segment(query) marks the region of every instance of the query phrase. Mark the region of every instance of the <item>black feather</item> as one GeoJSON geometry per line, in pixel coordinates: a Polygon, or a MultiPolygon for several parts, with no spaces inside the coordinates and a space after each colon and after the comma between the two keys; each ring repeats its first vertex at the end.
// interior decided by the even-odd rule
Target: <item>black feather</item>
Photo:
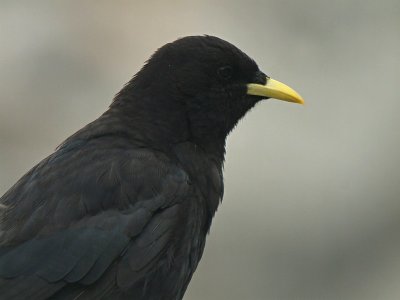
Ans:
{"type": "Polygon", "coordinates": [[[21,178],[0,200],[3,207],[0,223],[0,299],[94,299],[181,300],[202,255],[208,230],[223,193],[222,169],[225,151],[225,139],[241,117],[262,98],[246,95],[246,84],[260,77],[258,67],[248,56],[232,45],[216,37],[205,36],[183,38],[160,48],[137,75],[118,93],[110,107],[103,115],[67,139],[56,151],[21,178]],[[229,68],[229,77],[221,76],[220,67],[229,68]]]}

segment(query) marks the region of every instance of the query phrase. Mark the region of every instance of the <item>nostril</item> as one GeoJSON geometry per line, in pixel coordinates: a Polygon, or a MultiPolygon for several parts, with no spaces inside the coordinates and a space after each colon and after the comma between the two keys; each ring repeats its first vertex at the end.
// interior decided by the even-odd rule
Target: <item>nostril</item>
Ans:
{"type": "Polygon", "coordinates": [[[262,72],[261,71],[257,71],[257,73],[254,79],[254,83],[262,84],[265,85],[266,83],[268,77],[269,79],[269,76],[268,76],[262,72]]]}

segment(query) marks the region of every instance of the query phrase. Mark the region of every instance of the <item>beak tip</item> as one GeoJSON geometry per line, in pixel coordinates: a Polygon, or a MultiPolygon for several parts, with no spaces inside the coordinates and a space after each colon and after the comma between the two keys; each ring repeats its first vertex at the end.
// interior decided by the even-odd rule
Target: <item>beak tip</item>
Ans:
{"type": "Polygon", "coordinates": [[[297,103],[303,106],[305,105],[305,102],[303,98],[298,99],[298,102],[297,103]]]}

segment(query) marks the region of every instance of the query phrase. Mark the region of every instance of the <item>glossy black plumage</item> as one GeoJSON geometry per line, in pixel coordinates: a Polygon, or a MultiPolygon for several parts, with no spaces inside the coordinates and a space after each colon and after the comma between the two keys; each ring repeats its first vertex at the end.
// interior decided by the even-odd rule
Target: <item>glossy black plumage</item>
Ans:
{"type": "Polygon", "coordinates": [[[262,98],[246,95],[246,84],[252,82],[265,83],[265,78],[253,60],[229,43],[215,37],[204,36],[183,38],[160,48],[137,75],[118,93],[110,107],[103,115],[70,137],[51,155],[38,164],[24,176],[1,198],[2,210],[0,246],[0,299],[133,299],[138,300],[181,299],[202,255],[211,221],[223,195],[222,171],[226,137],[243,115],[262,98]]]}

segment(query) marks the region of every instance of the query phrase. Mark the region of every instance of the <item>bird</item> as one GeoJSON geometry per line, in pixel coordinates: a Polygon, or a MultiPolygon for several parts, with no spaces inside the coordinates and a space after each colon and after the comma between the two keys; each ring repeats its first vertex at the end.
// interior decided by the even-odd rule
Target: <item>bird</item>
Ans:
{"type": "Polygon", "coordinates": [[[231,43],[214,36],[202,35],[182,37],[159,48],[142,67],[115,96],[107,110],[95,120],[67,138],[52,154],[45,158],[18,180],[0,199],[0,299],[21,300],[63,299],[80,300],[97,299],[176,300],[182,299],[201,258],[214,215],[223,197],[223,170],[226,138],[243,116],[259,102],[272,98],[289,102],[303,104],[303,98],[289,86],[271,78],[261,71],[255,61],[231,43]]]}

